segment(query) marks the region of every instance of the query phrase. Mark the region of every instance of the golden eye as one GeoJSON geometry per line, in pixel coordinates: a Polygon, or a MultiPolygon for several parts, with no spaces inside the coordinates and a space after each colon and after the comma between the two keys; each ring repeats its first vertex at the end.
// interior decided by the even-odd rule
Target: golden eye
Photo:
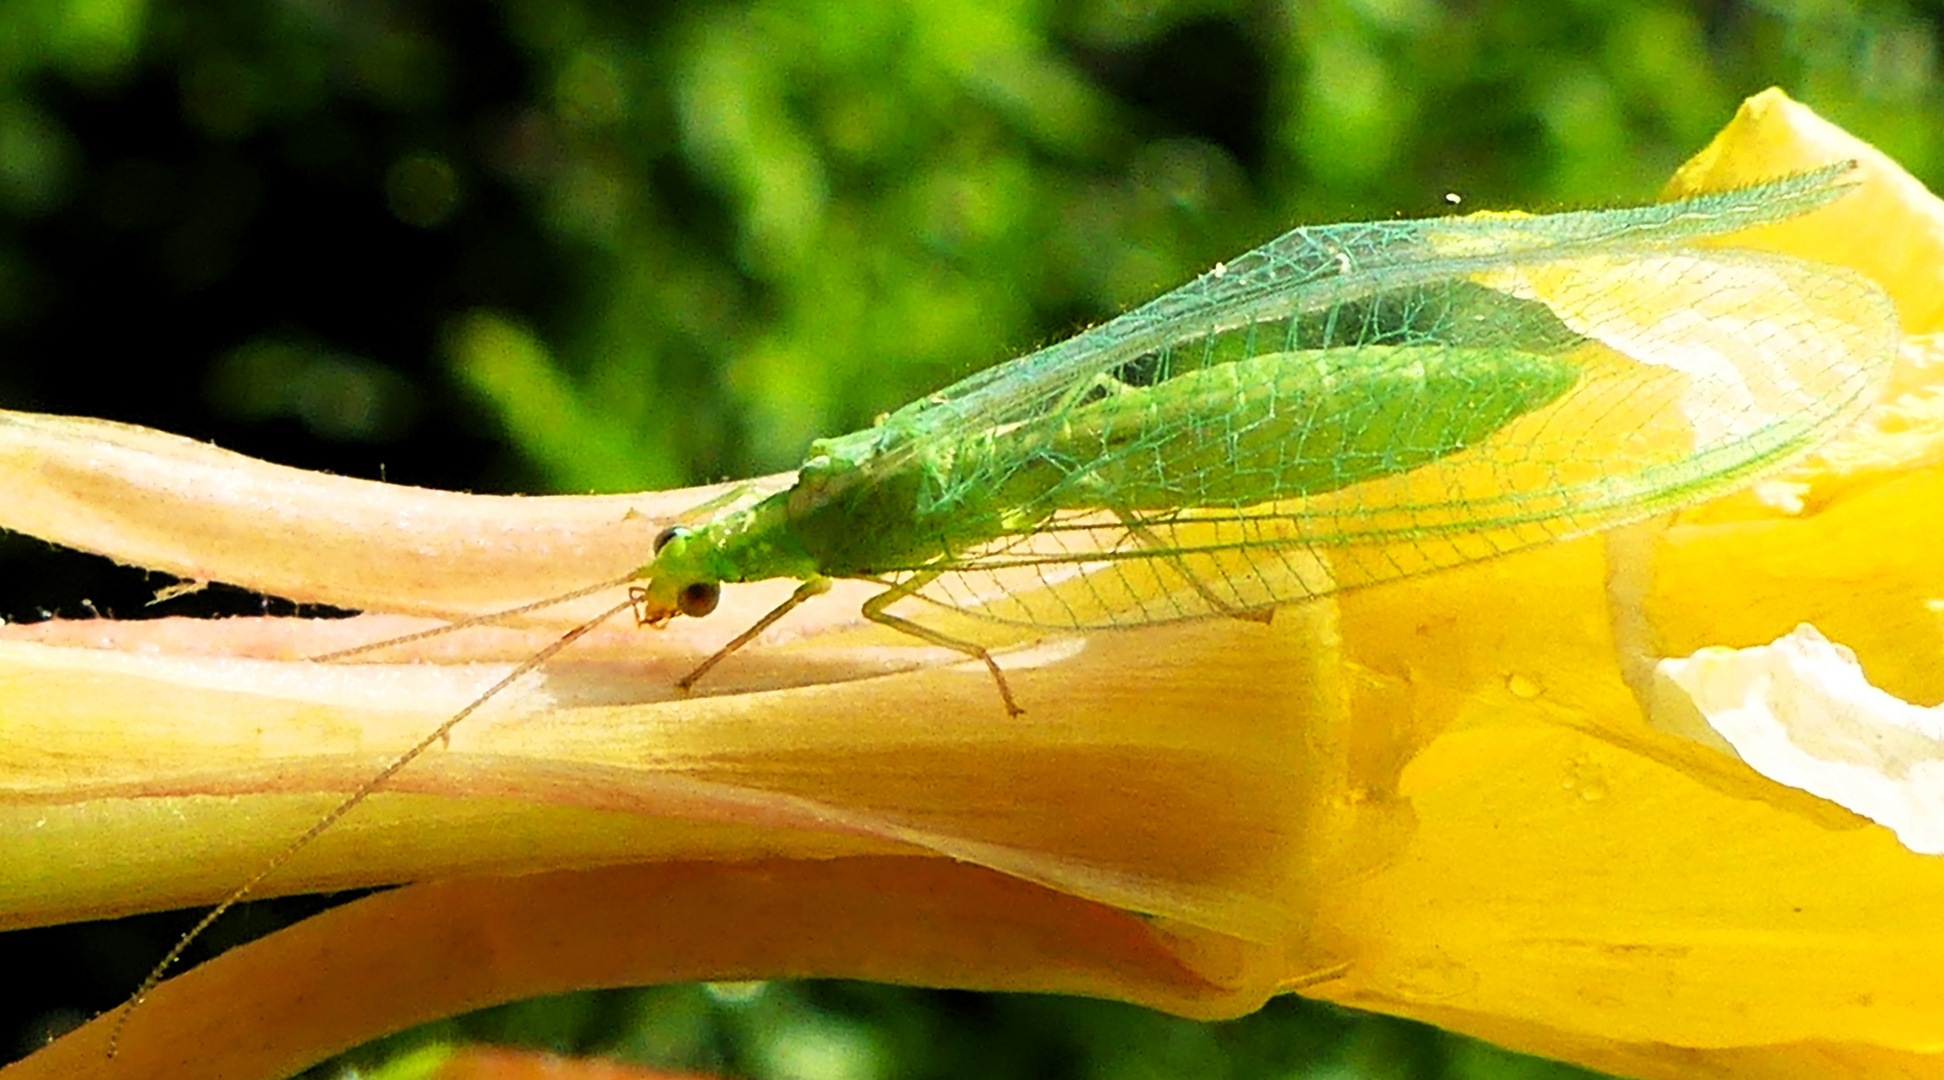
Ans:
{"type": "Polygon", "coordinates": [[[661,531],[653,541],[652,550],[654,554],[658,554],[671,541],[679,537],[685,537],[691,534],[691,530],[681,526],[671,526],[661,531]]]}
{"type": "Polygon", "coordinates": [[[692,617],[700,617],[708,615],[717,607],[720,596],[720,585],[712,582],[696,582],[683,587],[677,597],[677,607],[682,614],[692,617]]]}

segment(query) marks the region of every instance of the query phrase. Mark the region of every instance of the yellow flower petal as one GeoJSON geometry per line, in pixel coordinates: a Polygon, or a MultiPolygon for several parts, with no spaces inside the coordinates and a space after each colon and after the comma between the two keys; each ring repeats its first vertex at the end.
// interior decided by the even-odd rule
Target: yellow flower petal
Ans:
{"type": "MultiPolygon", "coordinates": [[[[1363,800],[1395,805],[1390,847],[1360,850],[1367,871],[1327,885],[1315,925],[1350,969],[1311,993],[1472,1031],[1517,1047],[1644,1076],[1811,1075],[1820,1064],[1845,1062],[1944,1071],[1933,1057],[1934,979],[1944,947],[1921,914],[1944,900],[1944,865],[1912,854],[1844,810],[1766,780],[1727,755],[1648,727],[1643,707],[1654,659],[1714,644],[1765,641],[1806,619],[1858,651],[1875,680],[1906,696],[1935,701],[1944,689],[1934,597],[1944,588],[1944,565],[1932,557],[1941,474],[1911,399],[1927,382],[1906,372],[1895,399],[1868,417],[1857,433],[1796,473],[1809,497],[1794,515],[1777,506],[1703,507],[1669,530],[1650,526],[1347,596],[1341,602],[1345,662],[1359,691],[1352,728],[1368,734],[1363,800]]],[[[1745,183],[1847,157],[1865,161],[1862,189],[1828,210],[1750,241],[1876,271],[1941,264],[1932,245],[1938,204],[1873,152],[1775,95],[1764,95],[1683,175],[1677,193],[1745,183]],[[1872,264],[1851,240],[1874,230],[1887,250],[1872,264]],[[1896,246],[1908,242],[1926,255],[1905,259],[1896,246]]],[[[1940,304],[1934,275],[1910,274],[1893,284],[1906,325],[1940,304]]]]}
{"type": "Polygon", "coordinates": [[[1769,89],[1745,101],[1732,122],[1702,151],[1679,169],[1663,194],[1672,197],[1732,188],[1844,160],[1857,161],[1858,192],[1813,215],[1735,235],[1732,246],[1796,254],[1815,261],[1858,269],[1882,285],[1896,301],[1906,333],[1916,335],[1944,331],[1944,263],[1937,258],[1944,245],[1944,212],[1923,185],[1885,155],[1838,128],[1777,89],[1769,89]]]}

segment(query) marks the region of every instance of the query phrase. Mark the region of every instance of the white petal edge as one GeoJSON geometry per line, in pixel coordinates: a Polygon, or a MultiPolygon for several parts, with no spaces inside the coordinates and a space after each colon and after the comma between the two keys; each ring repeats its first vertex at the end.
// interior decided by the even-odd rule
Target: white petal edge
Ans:
{"type": "Polygon", "coordinates": [[[1664,659],[1657,666],[1653,710],[1656,726],[1694,734],[1696,716],[1751,767],[1771,779],[1831,801],[1893,830],[1903,845],[1919,854],[1944,855],[1944,709],[1915,706],[1869,684],[1852,650],[1830,641],[1809,624],[1767,645],[1743,649],[1709,648],[1684,659],[1664,659]]]}

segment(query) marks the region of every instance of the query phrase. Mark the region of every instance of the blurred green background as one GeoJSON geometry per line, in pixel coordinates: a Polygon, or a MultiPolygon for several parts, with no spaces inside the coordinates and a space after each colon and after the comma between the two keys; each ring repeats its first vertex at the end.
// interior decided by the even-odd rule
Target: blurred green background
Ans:
{"type": "MultiPolygon", "coordinates": [[[[1917,3],[1324,0],[1320,2],[871,0],[386,2],[382,0],[0,0],[0,407],[103,416],[153,426],[289,464],[431,486],[488,491],[619,491],[788,469],[811,438],[854,428],[932,387],[1105,318],[1298,223],[1492,208],[1548,209],[1645,198],[1753,92],[1777,84],[1929,178],[1939,171],[1938,9],[1917,3]]],[[[1101,1003],[808,984],[576,997],[468,1021],[468,1032],[784,1080],[861,1080],[913,1076],[1539,1077],[1567,1073],[1448,1036],[1289,1000],[1234,1025],[1195,1025],[1101,1003]]],[[[183,922],[180,915],[0,935],[0,961],[15,977],[0,1022],[10,1052],[125,995],[183,922]]],[[[140,616],[155,580],[19,537],[0,538],[0,616],[140,616]]],[[[153,613],[288,610],[273,601],[218,589],[153,613]]],[[[303,913],[301,902],[230,920],[219,944],[303,913]]]]}

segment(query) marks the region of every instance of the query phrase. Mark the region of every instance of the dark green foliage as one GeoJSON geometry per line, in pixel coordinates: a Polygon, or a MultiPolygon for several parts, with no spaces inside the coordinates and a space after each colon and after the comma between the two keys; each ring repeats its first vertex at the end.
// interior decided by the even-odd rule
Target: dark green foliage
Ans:
{"type": "Polygon", "coordinates": [[[1291,998],[1274,1001],[1255,1015],[1219,1024],[1187,1021],[1120,1004],[1069,998],[924,990],[842,982],[717,985],[574,994],[485,1011],[409,1032],[307,1073],[308,1078],[336,1080],[346,1062],[366,1068],[431,1044],[483,1041],[569,1054],[598,1054],[654,1066],[765,1080],[1346,1080],[1590,1080],[1599,1074],[1515,1055],[1433,1029],[1291,998]]]}

